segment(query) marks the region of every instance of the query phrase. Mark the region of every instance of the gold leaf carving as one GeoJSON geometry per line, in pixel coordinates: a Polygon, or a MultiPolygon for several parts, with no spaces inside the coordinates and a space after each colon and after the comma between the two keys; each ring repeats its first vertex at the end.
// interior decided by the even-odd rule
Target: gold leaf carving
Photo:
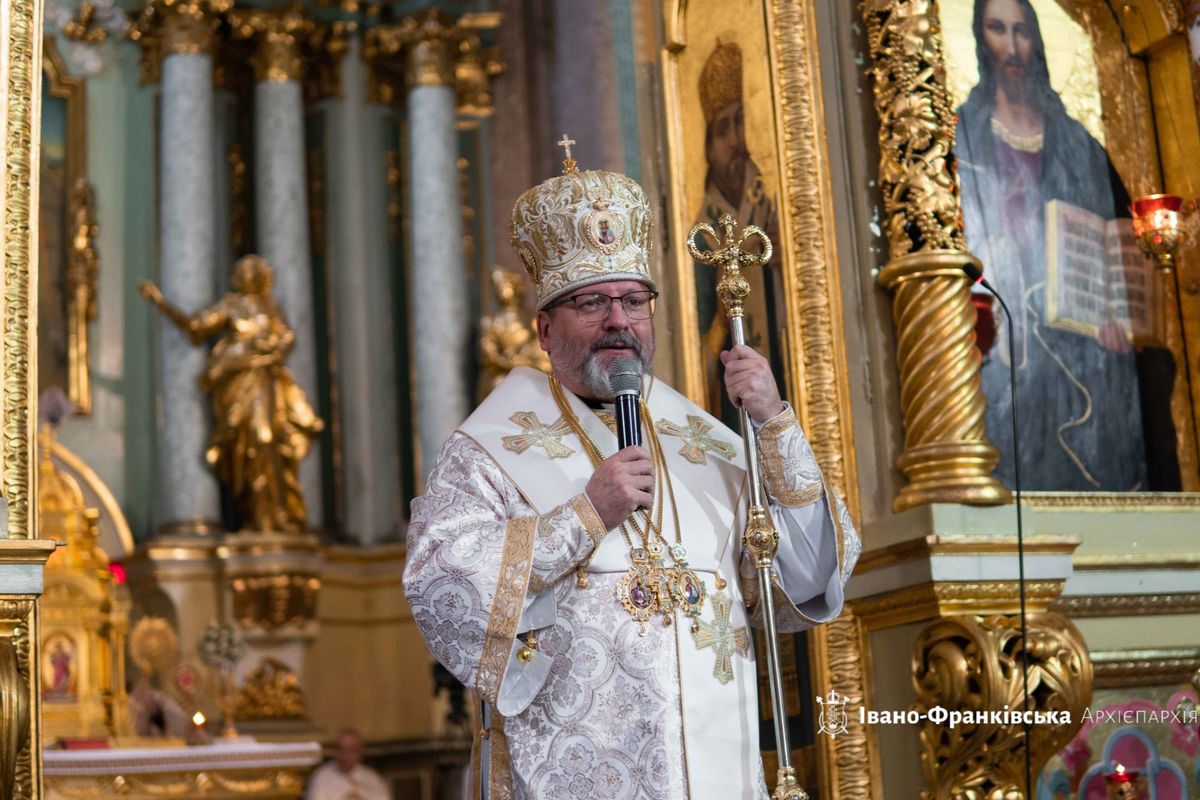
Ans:
{"type": "Polygon", "coordinates": [[[295,674],[287,665],[275,658],[265,658],[257,669],[248,676],[238,697],[234,715],[241,720],[278,719],[304,718],[307,714],[306,701],[295,674]]]}
{"type": "Polygon", "coordinates": [[[34,601],[30,599],[2,599],[0,603],[0,796],[17,800],[32,800],[34,793],[34,724],[31,694],[34,677],[31,655],[31,627],[34,611],[34,601]]]}
{"type": "MultiPolygon", "coordinates": [[[[1016,615],[970,616],[945,617],[929,624],[916,638],[913,659],[913,683],[919,697],[915,708],[924,714],[937,705],[949,712],[1001,712],[1007,709],[1022,710],[1024,678],[1020,617],[1016,615]]],[[[921,731],[921,763],[930,789],[921,793],[922,800],[945,800],[962,797],[1010,797],[1024,786],[1024,726],[1019,720],[950,726],[944,722],[925,722],[921,731]]],[[[1071,724],[1033,725],[1029,728],[1033,775],[1038,775],[1049,757],[1062,748],[1082,725],[1082,713],[1092,697],[1093,670],[1081,633],[1064,617],[1049,612],[1028,617],[1028,683],[1031,695],[1029,709],[1036,712],[1070,712],[1071,724]]]]}

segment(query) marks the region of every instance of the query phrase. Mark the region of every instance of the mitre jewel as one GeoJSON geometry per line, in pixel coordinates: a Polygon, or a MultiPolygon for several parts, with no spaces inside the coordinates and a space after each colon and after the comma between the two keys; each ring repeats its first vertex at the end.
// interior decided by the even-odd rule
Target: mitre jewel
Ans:
{"type": "Polygon", "coordinates": [[[567,148],[564,174],[549,179],[520,195],[513,208],[511,223],[512,243],[537,290],[537,309],[543,309],[558,299],[593,284],[611,281],[634,280],[656,289],[649,270],[652,224],[649,206],[642,188],[629,177],[618,173],[596,170],[577,171],[568,145],[575,143],[565,137],[561,143],[567,148]]]}

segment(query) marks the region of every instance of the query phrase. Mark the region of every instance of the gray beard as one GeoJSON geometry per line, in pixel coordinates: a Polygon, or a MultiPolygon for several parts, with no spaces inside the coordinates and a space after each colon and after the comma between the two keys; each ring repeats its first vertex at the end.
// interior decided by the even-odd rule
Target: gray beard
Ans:
{"type": "MultiPolygon", "coordinates": [[[[563,361],[573,361],[575,353],[550,353],[550,359],[556,372],[570,375],[587,389],[595,400],[602,402],[612,402],[614,398],[610,384],[607,368],[603,366],[600,359],[594,351],[589,351],[581,364],[576,367],[563,361]]],[[[639,362],[644,373],[652,373],[652,364],[654,344],[644,345],[630,334],[624,341],[632,345],[634,349],[624,357],[634,359],[639,362]]],[[[601,339],[597,344],[604,344],[601,339]]]]}
{"type": "MultiPolygon", "coordinates": [[[[594,398],[602,402],[612,402],[614,399],[607,371],[601,366],[599,358],[593,352],[585,361],[578,377],[583,385],[591,391],[594,398]]],[[[641,357],[634,356],[640,363],[641,357]]],[[[643,371],[645,371],[645,366],[643,362],[643,371]]]]}

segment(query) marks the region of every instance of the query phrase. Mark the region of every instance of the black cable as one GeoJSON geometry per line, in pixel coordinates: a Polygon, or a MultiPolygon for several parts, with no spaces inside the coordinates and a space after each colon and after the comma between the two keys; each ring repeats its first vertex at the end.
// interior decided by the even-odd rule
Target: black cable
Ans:
{"type": "Polygon", "coordinates": [[[983,276],[982,272],[972,263],[968,262],[963,268],[970,279],[984,288],[998,300],[1008,321],[1007,332],[1009,347],[1011,414],[1013,433],[1013,449],[1014,487],[1016,511],[1019,581],[1019,601],[1022,650],[1023,694],[1023,712],[1022,718],[1024,733],[1025,789],[1025,800],[1033,800],[1032,787],[1031,722],[1029,712],[1029,643],[1027,627],[1022,505],[1021,495],[1019,435],[1017,393],[1016,355],[1013,317],[1005,301],[983,276]]]}

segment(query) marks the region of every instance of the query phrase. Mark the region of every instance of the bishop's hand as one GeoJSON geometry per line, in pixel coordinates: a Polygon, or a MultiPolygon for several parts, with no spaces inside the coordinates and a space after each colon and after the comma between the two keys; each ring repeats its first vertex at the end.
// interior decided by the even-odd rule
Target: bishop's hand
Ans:
{"type": "Polygon", "coordinates": [[[585,487],[585,492],[608,531],[625,521],[637,507],[652,508],[654,489],[653,464],[645,448],[637,446],[629,446],[603,461],[585,487]]]}
{"type": "Polygon", "coordinates": [[[784,407],[769,362],[748,345],[735,345],[729,350],[721,352],[720,357],[725,369],[725,384],[731,402],[738,407],[744,407],[753,421],[762,424],[783,411],[784,407]]]}

